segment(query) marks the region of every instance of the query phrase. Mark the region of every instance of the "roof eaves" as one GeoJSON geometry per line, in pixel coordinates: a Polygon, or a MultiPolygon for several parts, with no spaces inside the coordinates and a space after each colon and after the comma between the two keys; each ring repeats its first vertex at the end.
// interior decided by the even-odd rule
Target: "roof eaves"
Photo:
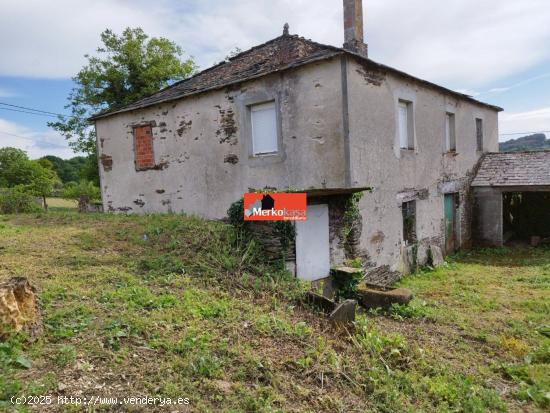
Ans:
{"type": "MultiPolygon", "coordinates": [[[[262,73],[212,86],[175,96],[173,96],[150,103],[144,103],[143,105],[133,106],[135,103],[116,109],[98,113],[89,118],[88,121],[92,122],[98,119],[121,113],[142,109],[156,105],[174,101],[198,94],[220,89],[236,84],[255,79],[271,74],[287,70],[307,64],[329,59],[342,54],[344,50],[329,46],[334,52],[306,58],[264,73],[262,73]]],[[[217,65],[198,73],[201,74],[220,65],[217,65]]],[[[158,93],[176,85],[175,84],[154,93],[158,93]]],[[[189,80],[197,75],[181,81],[179,83],[189,80]]],[[[146,97],[139,100],[148,98],[146,97]]]]}

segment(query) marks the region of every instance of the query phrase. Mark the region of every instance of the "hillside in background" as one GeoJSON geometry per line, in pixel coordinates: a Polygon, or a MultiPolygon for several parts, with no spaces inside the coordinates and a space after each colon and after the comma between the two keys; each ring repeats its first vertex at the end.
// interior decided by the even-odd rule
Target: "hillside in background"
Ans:
{"type": "Polygon", "coordinates": [[[550,139],[546,139],[546,135],[542,133],[538,133],[510,140],[504,142],[499,142],[499,148],[500,152],[512,152],[525,151],[546,150],[550,150],[550,139]]]}

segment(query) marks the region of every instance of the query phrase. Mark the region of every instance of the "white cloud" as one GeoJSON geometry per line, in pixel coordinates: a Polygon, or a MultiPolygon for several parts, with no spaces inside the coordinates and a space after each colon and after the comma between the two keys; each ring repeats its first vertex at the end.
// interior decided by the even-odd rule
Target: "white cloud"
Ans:
{"type": "MultiPolygon", "coordinates": [[[[550,107],[546,107],[530,111],[522,112],[503,112],[499,114],[499,132],[501,135],[501,140],[506,140],[519,137],[534,132],[550,131],[550,107]],[[521,132],[521,134],[513,135],[504,135],[502,134],[517,133],[521,132]]],[[[550,136],[549,132],[546,136],[550,136]]]]}
{"type": "Polygon", "coordinates": [[[32,130],[26,127],[10,121],[0,118],[0,147],[14,147],[26,151],[28,155],[31,159],[36,159],[46,155],[55,155],[64,158],[70,158],[77,155],[69,148],[64,138],[60,135],[53,131],[40,132],[32,130]]]}
{"type": "Polygon", "coordinates": [[[493,88],[486,92],[487,93],[497,93],[506,92],[512,89],[514,89],[530,83],[534,81],[544,79],[550,77],[550,73],[546,73],[544,74],[529,78],[513,84],[501,87],[493,88]]]}
{"type": "MultiPolygon", "coordinates": [[[[290,23],[291,31],[320,42],[342,45],[342,1],[326,0],[309,1],[303,0],[195,0],[181,1],[160,0],[154,3],[144,0],[97,0],[93,2],[81,0],[58,0],[51,2],[36,0],[4,0],[0,17],[0,38],[10,40],[2,42],[2,54],[11,58],[0,60],[0,74],[45,77],[67,77],[75,74],[84,62],[83,54],[93,52],[98,45],[100,32],[108,27],[118,31],[127,26],[140,26],[153,35],[162,35],[176,41],[189,53],[195,56],[203,68],[223,58],[229,50],[237,46],[244,49],[279,35],[286,20],[290,23]]],[[[442,2],[438,0],[364,0],[365,30],[372,58],[433,81],[454,83],[470,89],[478,87],[489,80],[497,80],[522,71],[544,61],[550,53],[550,3],[546,0],[451,0],[442,2]]]]}

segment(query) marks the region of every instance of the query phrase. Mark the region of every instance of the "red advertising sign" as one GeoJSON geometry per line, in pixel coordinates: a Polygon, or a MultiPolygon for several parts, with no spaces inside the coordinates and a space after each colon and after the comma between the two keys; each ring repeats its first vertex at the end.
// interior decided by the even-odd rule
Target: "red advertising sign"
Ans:
{"type": "Polygon", "coordinates": [[[306,221],[306,209],[307,201],[305,193],[244,193],[244,221],[264,221],[291,220],[306,221]]]}

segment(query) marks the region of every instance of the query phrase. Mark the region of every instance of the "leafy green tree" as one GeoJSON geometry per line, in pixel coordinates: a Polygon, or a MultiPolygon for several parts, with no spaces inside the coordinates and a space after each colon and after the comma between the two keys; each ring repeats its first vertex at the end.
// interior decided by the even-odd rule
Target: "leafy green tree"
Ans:
{"type": "Polygon", "coordinates": [[[65,185],[63,192],[62,198],[79,200],[82,197],[86,197],[87,200],[92,201],[100,200],[101,198],[100,189],[93,182],[89,181],[83,179],[78,182],[71,182],[65,185]]]}
{"type": "Polygon", "coordinates": [[[53,170],[56,172],[62,183],[77,182],[81,179],[89,179],[90,170],[89,172],[91,161],[97,168],[97,161],[96,157],[91,160],[87,157],[77,156],[66,160],[52,155],[47,155],[40,159],[49,161],[53,166],[53,170]]]}
{"type": "Polygon", "coordinates": [[[0,187],[13,187],[30,183],[32,176],[32,172],[29,159],[26,153],[22,150],[10,147],[0,148],[0,187]]]}
{"type": "Polygon", "coordinates": [[[33,195],[42,197],[44,208],[46,211],[48,208],[46,197],[52,195],[55,186],[59,179],[53,170],[45,167],[38,161],[29,161],[28,166],[27,167],[30,173],[30,181],[25,186],[26,190],[33,195]]]}
{"type": "Polygon", "coordinates": [[[59,132],[69,141],[69,145],[77,152],[82,152],[95,157],[96,152],[95,141],[95,132],[87,120],[92,114],[119,107],[151,94],[168,85],[192,75],[196,70],[196,65],[191,58],[182,59],[183,51],[178,45],[164,38],[151,38],[140,28],[126,28],[120,36],[110,30],[105,30],[101,35],[102,46],[98,48],[95,56],[86,55],[88,62],[73,79],[75,86],[69,95],[67,109],[71,110],[71,116],[59,117],[58,121],[49,123],[50,126],[59,132]]]}
{"type": "Polygon", "coordinates": [[[29,194],[42,197],[45,209],[47,209],[46,197],[51,195],[55,185],[59,180],[54,170],[51,162],[42,160],[37,161],[29,160],[27,154],[23,151],[15,148],[7,147],[5,148],[0,148],[0,187],[11,188],[16,188],[29,194]]]}
{"type": "Polygon", "coordinates": [[[0,148],[0,187],[12,187],[25,180],[23,171],[19,169],[28,159],[27,154],[23,151],[19,149],[10,147],[0,148]]]}

